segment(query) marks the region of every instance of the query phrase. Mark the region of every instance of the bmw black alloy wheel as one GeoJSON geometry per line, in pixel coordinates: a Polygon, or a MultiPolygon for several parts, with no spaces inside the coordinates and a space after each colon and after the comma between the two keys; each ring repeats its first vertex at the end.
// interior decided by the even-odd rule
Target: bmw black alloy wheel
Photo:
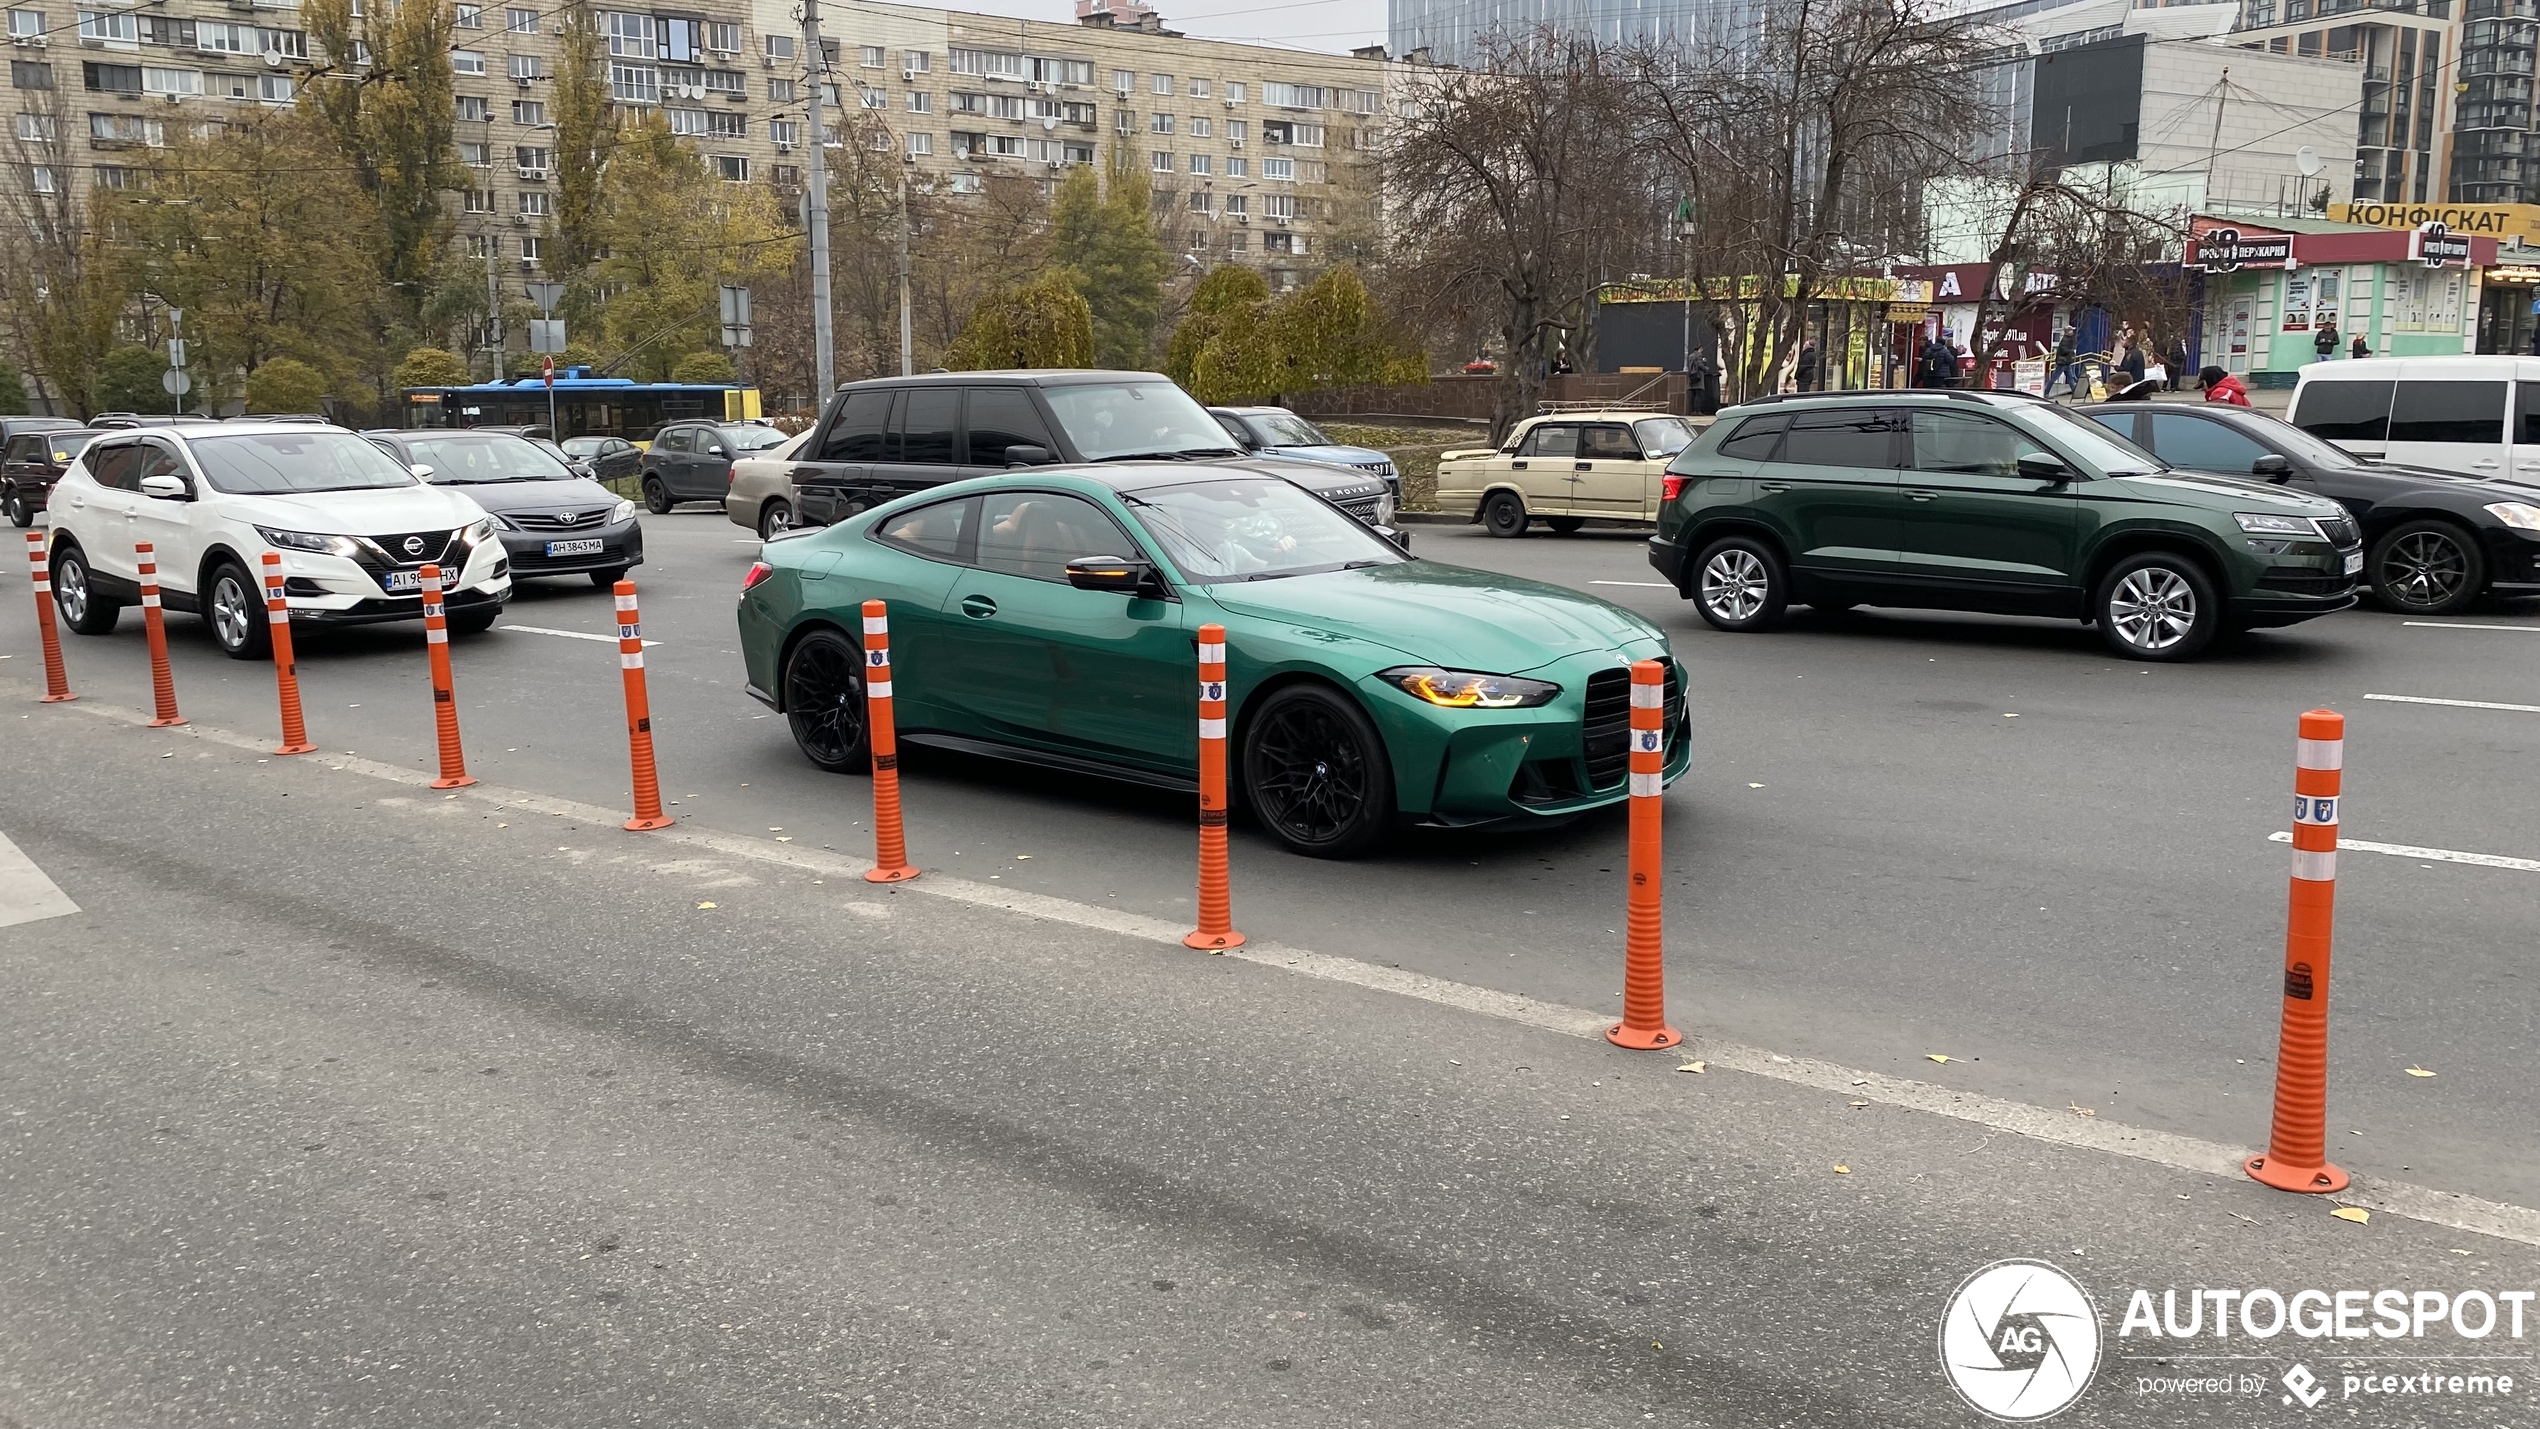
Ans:
{"type": "Polygon", "coordinates": [[[1372,840],[1372,825],[1390,819],[1390,790],[1370,741],[1372,732],[1337,706],[1334,697],[1301,689],[1274,697],[1255,719],[1246,747],[1246,784],[1255,812],[1284,843],[1301,852],[1338,856],[1357,852],[1372,840]]]}
{"type": "Polygon", "coordinates": [[[784,701],[791,730],[804,754],[822,768],[836,772],[869,768],[866,732],[862,652],[835,632],[821,631],[806,637],[794,650],[785,669],[784,701]]]}

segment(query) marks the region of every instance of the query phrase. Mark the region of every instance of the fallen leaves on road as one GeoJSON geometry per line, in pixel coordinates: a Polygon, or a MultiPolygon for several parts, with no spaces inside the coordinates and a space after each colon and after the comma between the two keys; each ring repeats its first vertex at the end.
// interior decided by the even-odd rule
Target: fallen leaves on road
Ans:
{"type": "Polygon", "coordinates": [[[1872,1104],[1866,1100],[1854,1100],[1849,1103],[1850,1107],[1856,1109],[1868,1107],[1872,1104]]]}
{"type": "Polygon", "coordinates": [[[1747,786],[1751,789],[1760,789],[1766,787],[1763,783],[1750,782],[1747,786]]]}
{"type": "Polygon", "coordinates": [[[1953,1060],[1951,1056],[1944,1054],[1926,1054],[1926,1059],[1941,1064],[1945,1064],[1953,1060]]]}
{"type": "Polygon", "coordinates": [[[2359,1224],[2367,1224],[2371,1216],[2365,1208],[2347,1206],[2334,1209],[2331,1213],[2333,1217],[2359,1224]]]}
{"type": "Polygon", "coordinates": [[[1704,1061],[1697,1060],[1682,1064],[1676,1070],[1680,1072],[1687,1072],[1700,1074],[1706,1072],[1706,1065],[1704,1061]]]}
{"type": "Polygon", "coordinates": [[[1850,1174],[1850,1169],[1848,1165],[1838,1164],[1832,1168],[1835,1174],[1850,1174]]]}
{"type": "Polygon", "coordinates": [[[710,901],[703,901],[696,904],[697,909],[702,910],[714,909],[718,907],[717,903],[710,901]]]}
{"type": "Polygon", "coordinates": [[[2412,1066],[2405,1069],[2406,1074],[2414,1077],[2425,1078],[2430,1078],[2438,1075],[2434,1071],[2412,1066]]]}
{"type": "Polygon", "coordinates": [[[2068,1103],[2068,1110],[2078,1116],[2085,1117],[2094,1117],[2098,1114],[2095,1108],[2087,1108],[2074,1104],[2068,1103]]]}

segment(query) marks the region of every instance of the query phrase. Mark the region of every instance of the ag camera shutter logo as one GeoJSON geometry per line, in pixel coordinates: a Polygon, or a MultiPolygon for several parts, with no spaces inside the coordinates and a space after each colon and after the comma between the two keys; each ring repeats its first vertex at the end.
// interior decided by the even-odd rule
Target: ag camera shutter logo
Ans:
{"type": "Polygon", "coordinates": [[[1961,1284],[1948,1302],[1938,1336],[1941,1362],[1951,1385],[1970,1407],[1996,1420],[2023,1422],[2049,1419],[2074,1403],[2089,1386],[2101,1356],[2101,1323],[2084,1287],[2059,1269],[2041,1261],[2014,1259],[1985,1266],[1961,1284]]]}

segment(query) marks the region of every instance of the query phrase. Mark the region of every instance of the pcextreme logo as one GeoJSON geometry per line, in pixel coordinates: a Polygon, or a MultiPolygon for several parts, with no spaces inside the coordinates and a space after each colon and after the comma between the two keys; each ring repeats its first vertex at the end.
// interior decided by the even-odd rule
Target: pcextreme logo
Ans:
{"type": "Polygon", "coordinates": [[[1996,1420],[2023,1422],[2050,1418],[2076,1401],[2091,1382],[2101,1355],[2101,1322],[2085,1289],[2066,1273],[2040,1260],[2003,1260],[1984,1267],[1963,1281],[1946,1306],[1939,1334],[1939,1355],[1950,1383],[1967,1405],[1996,1420]]]}

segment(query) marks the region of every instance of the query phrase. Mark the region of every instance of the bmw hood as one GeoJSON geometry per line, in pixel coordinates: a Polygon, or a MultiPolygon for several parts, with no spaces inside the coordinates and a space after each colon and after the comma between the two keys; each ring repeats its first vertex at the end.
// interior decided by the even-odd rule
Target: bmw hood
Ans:
{"type": "Polygon", "coordinates": [[[592,480],[578,478],[570,480],[531,480],[474,484],[455,487],[490,513],[608,511],[622,499],[592,480]]]}
{"type": "Polygon", "coordinates": [[[421,485],[406,487],[247,497],[243,513],[257,525],[326,534],[379,535],[453,529],[479,521],[486,513],[471,496],[450,488],[421,485]]]}
{"type": "Polygon", "coordinates": [[[1665,637],[1654,625],[1615,605],[1554,584],[1426,561],[1413,561],[1358,570],[1211,586],[1210,593],[1219,604],[1248,615],[1289,622],[1308,630],[1345,632],[1398,650],[1415,662],[1501,674],[1520,674],[1584,652],[1612,652],[1645,658],[1666,651],[1665,637]]]}

